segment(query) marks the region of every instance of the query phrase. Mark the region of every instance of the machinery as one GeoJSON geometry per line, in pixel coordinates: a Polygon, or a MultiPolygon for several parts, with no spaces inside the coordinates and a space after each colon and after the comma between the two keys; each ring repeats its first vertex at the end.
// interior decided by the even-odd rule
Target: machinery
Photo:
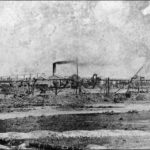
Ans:
{"type": "Polygon", "coordinates": [[[64,61],[58,61],[53,63],[53,72],[52,76],[48,77],[37,76],[35,77],[31,77],[31,75],[27,78],[21,78],[21,79],[17,77],[17,79],[10,78],[0,78],[0,93],[6,95],[14,95],[14,97],[19,96],[19,97],[31,95],[31,94],[34,95],[36,91],[43,95],[47,93],[48,92],[52,92],[56,95],[64,89],[69,88],[75,90],[75,94],[79,94],[83,92],[87,89],[91,90],[96,88],[98,89],[99,87],[99,93],[108,97],[112,97],[115,99],[119,99],[123,94],[126,98],[130,98],[132,92],[137,92],[137,93],[142,92],[146,92],[150,91],[148,90],[150,86],[150,80],[147,80],[143,77],[139,77],[138,75],[139,73],[142,69],[144,65],[138,70],[130,80],[126,79],[115,79],[107,78],[103,79],[96,74],[95,74],[90,78],[83,78],[79,77],[78,68],[78,59],[74,60],[64,61]],[[69,77],[60,77],[56,75],[56,67],[57,65],[68,64],[68,63],[75,64],[77,73],[69,77]],[[127,91],[122,94],[120,93],[121,92],[119,91],[123,89],[127,91]],[[118,89],[115,92],[114,89],[118,89]]]}

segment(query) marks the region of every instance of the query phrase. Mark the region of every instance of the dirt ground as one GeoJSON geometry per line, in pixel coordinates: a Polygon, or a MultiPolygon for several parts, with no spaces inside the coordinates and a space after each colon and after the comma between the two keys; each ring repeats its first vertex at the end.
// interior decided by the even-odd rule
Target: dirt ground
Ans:
{"type": "Polygon", "coordinates": [[[47,98],[37,97],[32,97],[16,99],[8,98],[5,100],[1,98],[1,103],[0,107],[1,111],[0,116],[0,149],[44,149],[75,149],[80,150],[103,149],[107,148],[112,149],[120,148],[118,149],[139,148],[150,148],[150,102],[149,95],[147,94],[136,95],[136,96],[119,103],[115,103],[109,98],[106,102],[101,95],[97,94],[90,94],[88,95],[81,95],[77,97],[75,95],[71,96],[67,95],[61,95],[56,97],[52,96],[47,98]]]}

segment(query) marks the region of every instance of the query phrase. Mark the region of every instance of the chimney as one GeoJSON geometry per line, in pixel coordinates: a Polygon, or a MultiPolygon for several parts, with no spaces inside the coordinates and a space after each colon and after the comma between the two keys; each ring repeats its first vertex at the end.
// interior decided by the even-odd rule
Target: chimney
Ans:
{"type": "Polygon", "coordinates": [[[56,71],[56,63],[53,63],[53,77],[55,75],[56,71]]]}

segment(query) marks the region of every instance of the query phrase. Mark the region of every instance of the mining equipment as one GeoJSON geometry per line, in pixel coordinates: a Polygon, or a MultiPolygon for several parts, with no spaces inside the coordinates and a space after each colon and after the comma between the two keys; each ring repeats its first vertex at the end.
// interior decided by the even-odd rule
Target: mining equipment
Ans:
{"type": "Polygon", "coordinates": [[[131,94],[134,92],[129,90],[132,88],[133,85],[134,87],[134,88],[138,88],[138,93],[140,90],[140,85],[142,80],[146,80],[145,79],[144,77],[140,77],[138,76],[139,72],[143,69],[144,65],[143,66],[139,68],[139,69],[134,75],[134,77],[133,75],[129,81],[128,81],[126,93],[125,91],[124,95],[122,95],[118,93],[122,88],[123,87],[119,88],[116,92],[114,92],[113,96],[114,102],[120,102],[121,99],[124,99],[125,96],[125,98],[129,98],[133,95],[131,94]],[[138,85],[134,86],[134,85],[135,81],[137,81],[139,85],[138,85]]]}

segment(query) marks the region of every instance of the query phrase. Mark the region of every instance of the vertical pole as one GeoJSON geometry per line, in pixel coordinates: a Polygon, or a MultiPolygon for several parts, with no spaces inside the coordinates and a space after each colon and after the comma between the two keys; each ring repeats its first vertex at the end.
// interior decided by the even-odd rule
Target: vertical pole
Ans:
{"type": "Polygon", "coordinates": [[[76,58],[76,66],[77,78],[76,91],[76,96],[78,92],[78,58],[76,58]]]}
{"type": "Polygon", "coordinates": [[[56,84],[55,85],[55,95],[57,95],[57,89],[58,91],[57,87],[57,83],[58,85],[57,80],[55,80],[56,84]]]}
{"type": "Polygon", "coordinates": [[[109,96],[109,87],[110,89],[109,84],[109,78],[107,78],[106,81],[106,96],[109,96]]]}
{"type": "MultiPolygon", "coordinates": [[[[32,88],[32,96],[34,96],[34,90],[35,90],[35,83],[36,82],[34,78],[33,82],[32,82],[32,87],[31,87],[32,88]]],[[[31,86],[31,85],[30,86],[31,86]]]]}
{"type": "Polygon", "coordinates": [[[105,90],[104,93],[106,97],[107,95],[107,78],[105,78],[105,90]]]}
{"type": "Polygon", "coordinates": [[[109,80],[109,76],[107,81],[108,83],[108,93],[107,93],[109,97],[110,87],[109,80]]]}
{"type": "Polygon", "coordinates": [[[141,87],[142,93],[144,91],[143,88],[143,81],[141,79],[141,87]]]}
{"type": "Polygon", "coordinates": [[[53,63],[53,68],[52,66],[53,71],[52,69],[53,75],[54,77],[56,70],[56,63],[53,63]]]}
{"type": "Polygon", "coordinates": [[[140,91],[140,84],[141,80],[138,84],[138,94],[140,91]]]}

